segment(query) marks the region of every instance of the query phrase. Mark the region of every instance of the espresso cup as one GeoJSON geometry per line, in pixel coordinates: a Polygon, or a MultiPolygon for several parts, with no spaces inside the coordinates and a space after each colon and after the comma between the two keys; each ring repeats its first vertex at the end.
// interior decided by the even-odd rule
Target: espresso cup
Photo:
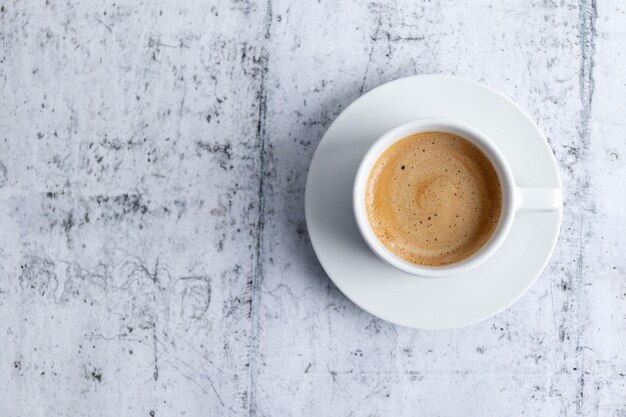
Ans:
{"type": "Polygon", "coordinates": [[[353,204],[355,219],[360,233],[371,250],[381,259],[393,267],[413,275],[425,277],[442,277],[455,275],[467,272],[483,263],[492,256],[502,244],[509,233],[516,214],[521,211],[552,211],[562,209],[562,191],[558,188],[533,188],[517,186],[510,168],[502,153],[488,137],[473,127],[457,121],[440,118],[422,118],[405,123],[385,133],[374,142],[366,153],[357,171],[353,191],[353,204]],[[366,191],[370,174],[379,157],[390,147],[405,137],[418,133],[428,131],[437,131],[448,132],[462,137],[476,146],[488,157],[498,176],[502,192],[502,202],[501,213],[495,229],[491,236],[479,250],[467,258],[452,264],[437,266],[428,266],[411,263],[390,251],[378,238],[370,224],[366,208],[366,191]]]}

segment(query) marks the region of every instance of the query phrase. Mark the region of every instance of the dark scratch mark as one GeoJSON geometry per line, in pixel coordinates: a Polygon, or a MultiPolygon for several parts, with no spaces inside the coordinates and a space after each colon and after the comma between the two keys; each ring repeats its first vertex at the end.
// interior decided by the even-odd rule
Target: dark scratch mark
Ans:
{"type": "Polygon", "coordinates": [[[377,25],[373,36],[370,37],[372,41],[372,45],[369,54],[368,59],[360,88],[359,95],[362,95],[364,90],[367,77],[372,61],[372,59],[378,37],[382,24],[382,4],[379,8],[378,14],[377,25]]]}
{"type": "MultiPolygon", "coordinates": [[[[582,408],[584,400],[585,375],[584,371],[581,368],[580,373],[580,375],[578,381],[578,391],[576,405],[577,413],[582,412],[582,408]]],[[[579,414],[577,415],[581,415],[583,414],[579,414]]]]}
{"type": "MultiPolygon", "coordinates": [[[[158,46],[171,48],[175,48],[179,46],[174,45],[165,44],[160,42],[155,42],[155,45],[158,46]]],[[[181,48],[183,46],[181,45],[180,45],[181,48]]]]}
{"type": "Polygon", "coordinates": [[[395,37],[390,37],[389,41],[396,42],[415,42],[424,40],[426,38],[423,36],[408,36],[404,37],[400,36],[393,36],[395,37]]]}
{"type": "Polygon", "coordinates": [[[245,41],[242,44],[242,50],[240,64],[244,75],[247,75],[246,62],[247,55],[248,45],[245,41]]]}
{"type": "Polygon", "coordinates": [[[305,374],[308,373],[312,365],[310,362],[304,371],[305,374]]]}
{"type": "Polygon", "coordinates": [[[184,105],[186,97],[186,90],[187,92],[186,83],[184,88],[183,93],[180,104],[178,115],[179,113],[179,118],[182,117],[184,105]]]}
{"type": "Polygon", "coordinates": [[[0,161],[0,188],[4,186],[8,183],[8,177],[7,175],[8,171],[5,165],[0,161]]]}
{"type": "Polygon", "coordinates": [[[178,119],[177,136],[177,140],[180,139],[181,133],[182,118],[187,89],[187,84],[185,83],[181,100],[178,113],[178,119]]]}
{"type": "Polygon", "coordinates": [[[581,136],[583,141],[583,145],[588,146],[590,138],[590,126],[594,88],[595,47],[596,31],[597,9],[596,0],[581,0],[579,5],[580,9],[580,31],[579,36],[581,44],[581,54],[582,56],[579,77],[582,111],[581,126],[581,136]]]}
{"type": "MultiPolygon", "coordinates": [[[[583,161],[591,140],[591,123],[594,86],[594,69],[597,10],[596,0],[579,0],[579,37],[581,48],[581,64],[579,74],[581,109],[580,137],[582,145],[581,156],[583,161]]],[[[580,372],[576,402],[576,413],[581,416],[584,406],[584,398],[585,376],[584,372],[585,362],[584,351],[581,347],[582,330],[580,325],[581,319],[581,294],[584,281],[585,246],[584,218],[581,214],[579,224],[579,245],[575,278],[576,282],[576,299],[578,300],[576,314],[577,319],[576,350],[580,372]]],[[[583,199],[583,208],[585,208],[589,194],[585,191],[589,186],[586,175],[582,175],[583,180],[578,185],[580,195],[583,199]]]]}
{"type": "Polygon", "coordinates": [[[328,371],[331,376],[333,382],[336,382],[336,380],[338,373],[336,371],[329,368],[327,364],[327,369],[328,371]]]}
{"type": "MultiPolygon", "coordinates": [[[[267,166],[266,156],[267,138],[266,126],[267,108],[267,92],[266,79],[269,61],[269,51],[264,45],[261,56],[262,68],[258,97],[258,104],[259,108],[256,135],[257,146],[259,150],[259,180],[257,208],[257,223],[255,233],[256,243],[254,251],[255,264],[251,282],[251,290],[250,313],[251,317],[250,348],[249,381],[250,394],[248,399],[249,416],[257,416],[256,389],[257,356],[259,351],[260,315],[258,310],[261,300],[261,285],[263,281],[263,266],[262,253],[264,245],[263,234],[264,230],[265,202],[266,174],[267,166]]],[[[269,41],[271,34],[271,27],[273,19],[272,2],[267,0],[266,5],[265,28],[265,39],[269,41]]]]}
{"type": "MultiPolygon", "coordinates": [[[[168,360],[167,363],[174,369],[179,372],[182,376],[191,381],[206,392],[202,386],[192,377],[188,375],[184,372],[175,364],[168,360]]],[[[207,379],[211,388],[222,407],[226,407],[226,405],[223,401],[218,391],[217,390],[213,381],[208,375],[204,374],[202,376],[207,379]]]]}
{"type": "Polygon", "coordinates": [[[387,42],[387,51],[385,55],[388,58],[390,58],[392,53],[392,49],[391,36],[389,32],[387,31],[385,31],[385,35],[387,42]]]}
{"type": "Polygon", "coordinates": [[[156,329],[156,325],[153,328],[152,342],[153,358],[153,378],[156,382],[157,381],[159,377],[158,353],[157,340],[156,329]]]}
{"type": "Polygon", "coordinates": [[[105,24],[104,22],[97,17],[95,19],[102,25],[111,33],[112,33],[112,30],[110,26],[105,24]]]}
{"type": "Polygon", "coordinates": [[[155,261],[154,270],[152,274],[150,275],[149,271],[142,265],[142,266],[146,272],[152,279],[152,280],[155,284],[158,283],[159,262],[159,257],[157,256],[155,261]]]}

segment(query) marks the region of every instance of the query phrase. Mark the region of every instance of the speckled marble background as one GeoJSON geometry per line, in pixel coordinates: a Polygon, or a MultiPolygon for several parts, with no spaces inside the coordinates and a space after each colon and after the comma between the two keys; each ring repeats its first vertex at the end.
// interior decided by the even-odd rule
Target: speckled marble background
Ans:
{"type": "Polygon", "coordinates": [[[542,1],[328,1],[103,1],[0,1],[0,416],[388,416],[501,415],[626,416],[626,188],[626,30],[626,4],[620,0],[542,1]],[[452,331],[415,331],[385,323],[358,309],[335,288],[319,265],[308,241],[303,210],[303,192],[308,166],[317,143],[335,116],[362,93],[394,78],[421,73],[451,73],[487,83],[519,102],[545,131],[561,167],[566,201],[561,237],[551,263],[530,292],[505,312],[476,326],[452,331]]]}

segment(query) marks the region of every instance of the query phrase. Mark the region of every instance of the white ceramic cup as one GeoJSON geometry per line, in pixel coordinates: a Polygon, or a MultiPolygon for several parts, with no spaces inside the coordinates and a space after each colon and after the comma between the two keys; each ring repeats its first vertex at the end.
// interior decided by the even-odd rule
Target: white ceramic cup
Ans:
{"type": "Polygon", "coordinates": [[[414,275],[426,277],[443,277],[464,273],[480,265],[495,253],[508,235],[516,213],[520,211],[548,211],[559,210],[562,206],[562,191],[557,188],[530,188],[517,186],[510,168],[502,154],[489,138],[479,131],[463,123],[447,119],[437,118],[422,118],[405,123],[387,132],[375,141],[364,156],[356,175],[353,192],[353,202],[355,218],[358,228],[366,243],[377,256],[389,264],[401,270],[414,275]],[[495,230],[490,238],[481,249],[469,257],[459,262],[443,266],[424,266],[415,264],[403,259],[386,248],[378,238],[370,225],[366,210],[366,195],[367,183],[373,167],[383,152],[398,141],[410,135],[427,131],[441,131],[448,132],[461,136],[476,145],[491,161],[497,173],[502,189],[502,208],[500,217],[495,230]]]}

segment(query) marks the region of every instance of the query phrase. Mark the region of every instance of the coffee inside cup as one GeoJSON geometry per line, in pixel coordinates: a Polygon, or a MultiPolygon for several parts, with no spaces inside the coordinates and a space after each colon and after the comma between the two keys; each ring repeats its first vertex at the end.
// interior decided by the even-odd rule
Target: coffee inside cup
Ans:
{"type": "Polygon", "coordinates": [[[414,134],[401,139],[385,150],[374,165],[369,177],[366,190],[366,209],[369,222],[376,235],[386,248],[400,257],[414,264],[426,266],[442,266],[462,261],[477,252],[489,239],[495,231],[502,209],[502,189],[496,170],[489,159],[476,145],[456,134],[438,131],[429,131],[414,134]]]}

